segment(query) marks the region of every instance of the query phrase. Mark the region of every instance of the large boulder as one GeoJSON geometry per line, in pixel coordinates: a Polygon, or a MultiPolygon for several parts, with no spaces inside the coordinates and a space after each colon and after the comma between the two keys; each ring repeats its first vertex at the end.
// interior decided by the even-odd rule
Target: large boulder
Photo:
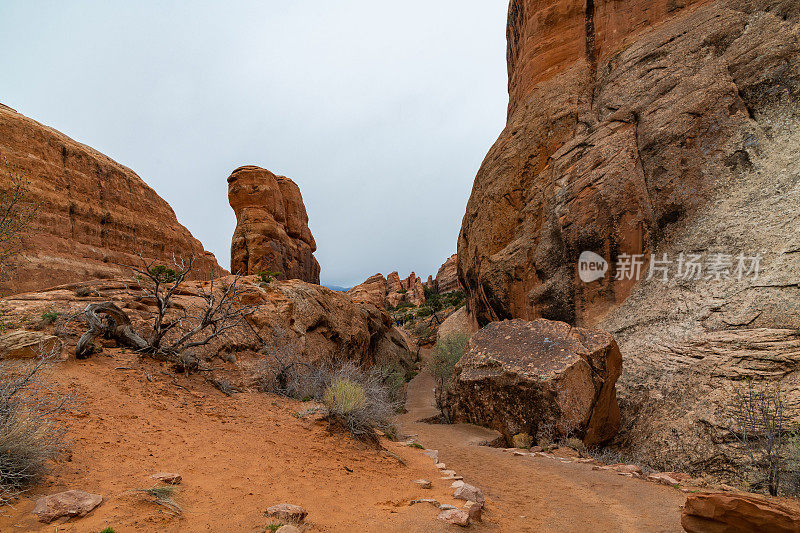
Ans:
{"type": "Polygon", "coordinates": [[[26,204],[36,206],[36,211],[11,277],[0,284],[0,292],[5,294],[39,290],[48,287],[90,279],[119,277],[128,273],[120,264],[140,264],[139,254],[148,260],[171,261],[173,254],[185,257],[194,255],[196,270],[204,276],[224,273],[211,253],[178,221],[172,208],[133,171],[97,151],[27,117],[6,106],[0,105],[0,154],[4,163],[0,166],[0,196],[12,186],[14,175],[23,175],[27,183],[26,204]]]}
{"type": "MultiPolygon", "coordinates": [[[[462,225],[458,246],[458,273],[468,293],[469,308],[481,326],[495,319],[540,317],[590,325],[628,298],[637,280],[618,276],[617,264],[625,255],[654,254],[685,223],[696,220],[720,226],[716,244],[727,243],[730,253],[767,251],[773,225],[762,223],[776,216],[788,221],[800,211],[795,195],[767,194],[761,199],[755,191],[791,189],[791,175],[775,176],[797,166],[797,121],[800,90],[800,6],[787,0],[655,0],[607,0],[591,2],[555,0],[511,0],[508,23],[509,106],[507,124],[478,171],[462,225]],[[581,252],[592,251],[610,263],[609,275],[593,283],[584,283],[575,275],[581,252]],[[723,197],[730,200],[715,207],[717,216],[700,212],[723,197]],[[730,224],[732,217],[742,217],[738,224],[730,224]],[[739,232],[747,224],[753,231],[739,232]]],[[[699,243],[687,243],[686,252],[702,250],[699,243]]]]}
{"type": "Polygon", "coordinates": [[[236,169],[228,178],[228,200],[236,215],[237,223],[231,246],[231,272],[247,275],[270,271],[279,273],[279,279],[299,279],[307,282],[319,284],[320,267],[313,254],[316,249],[316,244],[308,226],[308,218],[299,188],[292,180],[256,166],[244,166],[236,169]]]}
{"type": "Polygon", "coordinates": [[[722,493],[695,493],[688,496],[682,512],[681,524],[688,533],[758,532],[763,533],[800,533],[800,509],[761,497],[753,495],[722,493]]]}
{"type": "Polygon", "coordinates": [[[578,436],[588,447],[605,442],[614,437],[621,423],[616,397],[615,383],[622,370],[622,357],[614,339],[606,332],[573,327],[564,323],[540,319],[531,322],[518,319],[491,323],[472,336],[465,354],[457,364],[447,399],[447,406],[454,420],[487,426],[501,432],[510,444],[513,435],[524,433],[552,438],[562,436],[578,436]]]}

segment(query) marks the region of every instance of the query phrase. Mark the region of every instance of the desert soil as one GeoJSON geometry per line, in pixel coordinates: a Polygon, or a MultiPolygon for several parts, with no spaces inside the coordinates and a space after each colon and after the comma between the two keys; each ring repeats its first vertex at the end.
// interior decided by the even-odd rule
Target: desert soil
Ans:
{"type": "MultiPolygon", "coordinates": [[[[242,393],[228,398],[198,376],[176,375],[160,364],[117,350],[82,361],[70,360],[53,368],[55,385],[74,394],[79,403],[65,418],[70,438],[70,455],[54,465],[46,480],[12,506],[0,510],[0,531],[95,532],[112,525],[116,532],[263,532],[272,521],[263,514],[266,507],[287,501],[308,509],[308,531],[453,531],[459,528],[436,521],[437,510],[429,504],[408,505],[413,498],[431,498],[460,507],[463,503],[452,499],[451,481],[442,480],[431,459],[415,448],[383,440],[382,445],[405,462],[328,429],[327,423],[297,416],[309,405],[259,393],[242,393]],[[70,489],[79,489],[103,495],[105,502],[86,517],[41,525],[31,513],[36,497],[70,489]],[[184,511],[177,517],[133,490],[152,487],[151,473],[176,472],[184,476],[177,498],[184,511]],[[433,490],[419,489],[411,481],[421,478],[432,480],[433,490]]],[[[471,529],[504,532],[537,531],[678,531],[682,494],[674,489],[593,470],[588,465],[517,456],[476,444],[495,437],[494,432],[474,426],[425,424],[416,421],[435,414],[432,377],[423,371],[410,383],[406,414],[400,417],[401,429],[426,447],[440,450],[440,459],[487,494],[486,520],[471,529]]]]}

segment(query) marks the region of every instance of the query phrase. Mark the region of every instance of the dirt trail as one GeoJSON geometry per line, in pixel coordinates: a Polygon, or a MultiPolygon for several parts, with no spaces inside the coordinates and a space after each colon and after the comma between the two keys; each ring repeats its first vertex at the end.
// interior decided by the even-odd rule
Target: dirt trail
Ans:
{"type": "MultiPolygon", "coordinates": [[[[433,391],[435,383],[431,375],[424,370],[409,384],[406,414],[399,418],[404,433],[416,436],[417,441],[428,448],[439,450],[440,461],[464,477],[465,481],[481,488],[487,499],[486,522],[478,527],[487,531],[518,532],[680,532],[680,511],[686,497],[676,489],[640,480],[624,477],[608,471],[592,471],[590,464],[566,463],[548,458],[514,456],[497,448],[477,445],[482,442],[494,440],[498,434],[488,429],[466,424],[448,425],[421,423],[417,421],[437,414],[433,391]]],[[[422,350],[423,359],[427,359],[430,351],[422,350]]]]}

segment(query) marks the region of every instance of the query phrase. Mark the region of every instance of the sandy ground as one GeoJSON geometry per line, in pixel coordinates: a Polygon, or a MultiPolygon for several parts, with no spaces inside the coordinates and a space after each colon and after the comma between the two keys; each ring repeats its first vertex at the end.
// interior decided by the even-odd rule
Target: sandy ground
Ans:
{"type": "MultiPolygon", "coordinates": [[[[434,498],[460,507],[463,502],[453,500],[449,481],[441,479],[431,460],[418,449],[387,441],[382,444],[406,463],[330,430],[325,422],[296,416],[308,406],[271,395],[250,392],[227,397],[197,376],[176,376],[160,364],[111,349],[105,354],[83,361],[72,360],[55,366],[53,377],[59,386],[74,393],[81,403],[64,419],[69,429],[71,455],[54,466],[49,477],[12,507],[0,508],[0,531],[95,532],[112,525],[116,532],[263,532],[272,521],[263,514],[266,507],[285,502],[301,505],[309,511],[308,531],[431,532],[461,530],[436,520],[437,510],[429,504],[408,505],[413,498],[434,498]],[[80,489],[103,495],[104,503],[84,518],[40,524],[31,513],[36,497],[70,489],[80,489]],[[178,517],[131,490],[153,486],[150,475],[157,472],[179,472],[184,478],[177,498],[184,511],[178,517]],[[411,482],[422,477],[434,482],[432,490],[419,489],[411,482]]],[[[416,422],[435,413],[432,376],[423,371],[409,384],[408,413],[400,417],[401,429],[428,448],[440,450],[440,460],[486,492],[485,521],[469,528],[476,531],[518,532],[533,531],[680,531],[679,518],[684,496],[675,489],[593,470],[590,466],[541,458],[515,457],[498,449],[476,445],[497,435],[489,430],[471,425],[441,425],[416,422]]]]}
{"type": "Polygon", "coordinates": [[[417,449],[386,441],[382,444],[405,461],[407,466],[342,434],[330,432],[324,422],[296,418],[304,404],[256,392],[227,397],[197,376],[176,376],[157,363],[109,349],[111,356],[101,355],[85,361],[72,360],[56,365],[54,378],[60,387],[73,392],[82,403],[65,419],[69,428],[71,458],[56,463],[49,477],[11,508],[0,508],[0,532],[34,531],[92,533],[111,525],[118,532],[263,532],[272,521],[263,514],[267,507],[285,502],[301,505],[308,511],[308,531],[444,531],[452,527],[436,521],[437,510],[428,504],[408,506],[414,498],[435,498],[454,505],[449,482],[441,480],[431,460],[417,449]],[[36,497],[70,489],[79,489],[103,495],[105,502],[85,518],[41,524],[31,513],[36,497]],[[185,511],[177,517],[130,490],[152,487],[151,473],[178,472],[184,477],[177,499],[185,511]],[[433,490],[420,489],[411,482],[422,477],[434,482],[433,490]]]}
{"type": "MultiPolygon", "coordinates": [[[[518,532],[681,532],[680,513],[686,496],[677,489],[627,477],[606,471],[593,471],[589,464],[567,463],[547,458],[514,456],[500,449],[482,446],[477,443],[495,440],[498,434],[488,429],[466,424],[442,425],[416,422],[436,414],[433,391],[435,384],[431,375],[423,371],[409,384],[408,412],[400,418],[404,433],[417,434],[417,441],[428,448],[439,450],[439,460],[464,477],[465,481],[482,489],[487,499],[486,522],[479,527],[487,531],[518,532]]],[[[427,358],[430,351],[422,350],[423,358],[427,358]]]]}

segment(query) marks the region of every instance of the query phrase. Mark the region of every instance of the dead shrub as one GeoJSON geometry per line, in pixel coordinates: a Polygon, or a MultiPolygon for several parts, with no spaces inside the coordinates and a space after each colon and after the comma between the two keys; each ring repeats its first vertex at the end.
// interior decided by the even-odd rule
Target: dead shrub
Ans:
{"type": "Polygon", "coordinates": [[[0,361],[0,504],[7,504],[39,479],[46,471],[48,461],[56,457],[63,448],[64,440],[64,430],[57,418],[69,405],[71,398],[52,389],[47,382],[46,375],[58,354],[53,351],[32,362],[0,361]]]}
{"type": "Polygon", "coordinates": [[[763,385],[758,387],[751,381],[736,390],[730,412],[732,422],[731,433],[739,446],[747,454],[752,472],[757,477],[753,484],[755,488],[765,487],[771,496],[777,496],[783,478],[787,471],[789,448],[793,432],[790,426],[790,420],[786,414],[783,393],[779,387],[763,385]]]}

